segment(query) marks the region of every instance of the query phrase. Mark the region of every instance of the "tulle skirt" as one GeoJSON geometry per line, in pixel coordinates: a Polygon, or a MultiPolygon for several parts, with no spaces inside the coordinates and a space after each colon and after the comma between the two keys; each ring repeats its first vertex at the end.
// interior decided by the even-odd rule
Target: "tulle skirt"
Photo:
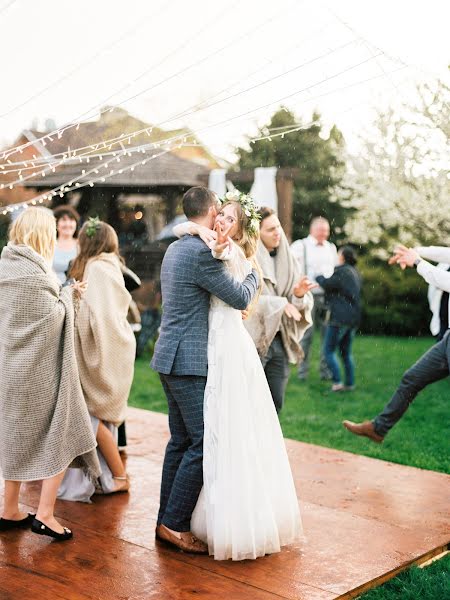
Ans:
{"type": "Polygon", "coordinates": [[[300,538],[302,532],[299,506],[280,425],[262,365],[253,341],[243,325],[240,312],[224,305],[219,305],[210,309],[208,351],[208,376],[205,394],[204,473],[204,485],[192,517],[191,528],[194,534],[208,544],[210,554],[217,560],[231,559],[235,560],[252,559],[280,551],[281,546],[293,543],[300,538]]]}

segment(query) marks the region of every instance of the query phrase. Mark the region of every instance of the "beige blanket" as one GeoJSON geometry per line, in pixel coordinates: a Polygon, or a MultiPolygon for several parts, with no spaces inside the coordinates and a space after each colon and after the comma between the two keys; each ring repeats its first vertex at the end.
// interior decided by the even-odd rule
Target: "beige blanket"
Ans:
{"type": "Polygon", "coordinates": [[[60,289],[59,282],[46,261],[29,247],[10,244],[3,249],[0,261],[0,464],[3,476],[7,480],[28,481],[49,478],[61,472],[69,466],[80,466],[92,479],[100,474],[100,468],[95,450],[96,442],[80,385],[74,347],[74,311],[71,288],[60,289]]]}
{"type": "Polygon", "coordinates": [[[275,257],[271,257],[263,243],[259,240],[257,252],[257,260],[263,273],[264,282],[262,292],[257,304],[251,312],[250,317],[244,322],[254,341],[260,356],[265,357],[276,334],[280,331],[289,362],[297,364],[303,357],[303,353],[300,343],[305,331],[312,325],[311,312],[314,300],[310,291],[301,299],[294,298],[292,291],[302,275],[300,267],[290,250],[287,239],[282,232],[282,238],[275,257]],[[285,307],[288,302],[294,304],[298,309],[301,315],[301,320],[297,321],[287,316],[284,312],[285,307]]]}
{"type": "Polygon", "coordinates": [[[125,286],[119,259],[115,254],[104,253],[88,261],[83,278],[88,284],[88,289],[81,303],[76,322],[76,350],[81,382],[89,413],[101,420],[117,425],[125,420],[127,402],[133,378],[135,354],[135,338],[127,319],[131,297],[125,286]]]}

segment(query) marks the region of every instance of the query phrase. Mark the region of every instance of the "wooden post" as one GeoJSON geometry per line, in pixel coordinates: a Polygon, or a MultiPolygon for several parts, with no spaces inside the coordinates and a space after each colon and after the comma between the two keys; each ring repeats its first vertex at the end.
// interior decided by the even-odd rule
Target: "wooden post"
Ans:
{"type": "Polygon", "coordinates": [[[277,174],[276,184],[278,200],[278,216],[283,229],[290,243],[292,240],[292,229],[293,207],[293,178],[289,176],[281,176],[277,174]]]}

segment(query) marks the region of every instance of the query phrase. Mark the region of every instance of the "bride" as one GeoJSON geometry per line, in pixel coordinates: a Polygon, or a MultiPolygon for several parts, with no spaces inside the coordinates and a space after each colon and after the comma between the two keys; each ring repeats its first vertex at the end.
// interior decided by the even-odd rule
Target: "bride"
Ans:
{"type": "MultiPolygon", "coordinates": [[[[241,312],[230,307],[216,297],[212,297],[209,315],[208,372],[204,403],[204,451],[203,466],[204,484],[191,520],[191,532],[208,544],[209,553],[217,560],[231,559],[235,560],[252,559],[280,551],[281,546],[293,543],[301,537],[302,528],[298,501],[280,425],[261,362],[253,341],[243,324],[241,312]]],[[[214,231],[193,222],[182,223],[174,228],[174,234],[178,237],[189,234],[198,235],[210,246],[215,257],[224,260],[234,278],[242,281],[252,269],[259,235],[259,220],[256,207],[249,196],[229,191],[216,218],[214,231]]]]}

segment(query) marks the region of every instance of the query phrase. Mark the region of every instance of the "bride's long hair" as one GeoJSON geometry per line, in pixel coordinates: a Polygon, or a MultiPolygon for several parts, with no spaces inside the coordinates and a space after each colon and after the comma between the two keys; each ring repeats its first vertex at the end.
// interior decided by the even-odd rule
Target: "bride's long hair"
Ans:
{"type": "Polygon", "coordinates": [[[247,259],[253,262],[253,259],[256,255],[257,247],[259,239],[259,230],[255,231],[249,228],[249,219],[245,213],[240,202],[233,200],[228,200],[222,204],[221,209],[225,208],[226,206],[231,205],[235,207],[238,224],[238,234],[239,238],[236,242],[243,251],[247,259]]]}
{"type": "Polygon", "coordinates": [[[239,239],[235,240],[236,244],[242,249],[246,258],[250,261],[257,272],[259,277],[259,285],[257,293],[249,306],[250,311],[257,303],[262,290],[263,280],[263,275],[262,270],[256,258],[256,254],[259,240],[260,239],[259,228],[256,231],[249,227],[249,219],[245,213],[240,202],[233,200],[228,200],[223,203],[221,208],[231,205],[235,206],[238,224],[238,233],[239,239]]]}

